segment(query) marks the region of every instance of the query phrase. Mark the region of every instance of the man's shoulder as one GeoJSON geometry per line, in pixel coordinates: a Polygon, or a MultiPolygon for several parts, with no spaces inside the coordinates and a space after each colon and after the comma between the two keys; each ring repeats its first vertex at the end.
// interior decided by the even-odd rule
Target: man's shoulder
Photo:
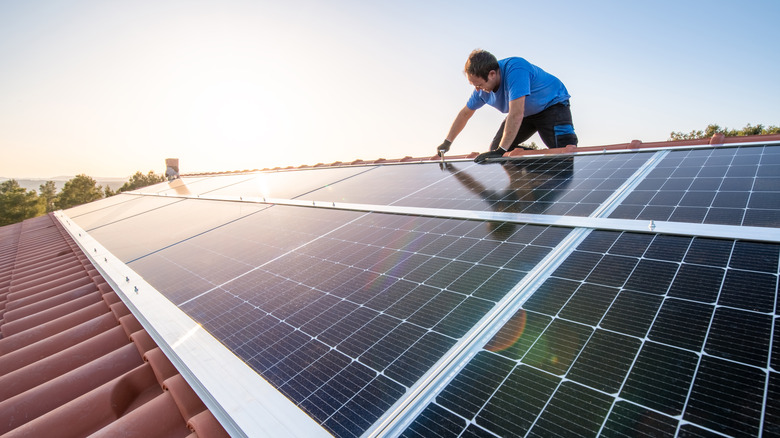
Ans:
{"type": "Polygon", "coordinates": [[[509,65],[514,66],[518,65],[523,66],[531,66],[532,64],[524,58],[520,57],[507,57],[509,58],[504,58],[498,61],[500,66],[505,66],[509,65]]]}

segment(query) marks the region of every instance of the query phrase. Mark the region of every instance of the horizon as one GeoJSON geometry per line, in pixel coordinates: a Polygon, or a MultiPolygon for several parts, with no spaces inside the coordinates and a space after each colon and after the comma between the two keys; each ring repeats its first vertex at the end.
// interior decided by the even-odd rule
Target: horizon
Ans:
{"type": "MultiPolygon", "coordinates": [[[[462,72],[466,57],[474,48],[484,48],[499,57],[520,56],[561,79],[570,91],[575,128],[583,146],[668,140],[670,133],[703,129],[710,123],[737,130],[748,124],[779,125],[780,109],[766,96],[780,95],[780,85],[774,76],[780,64],[771,54],[780,32],[772,20],[780,11],[780,3],[755,0],[740,4],[722,1],[661,2],[639,4],[605,1],[587,5],[572,1],[530,5],[501,1],[502,18],[490,21],[476,18],[470,2],[441,2],[377,4],[345,0],[327,4],[306,0],[275,4],[232,0],[215,4],[169,0],[113,4],[91,0],[65,4],[52,0],[33,2],[0,2],[0,56],[5,62],[0,74],[0,175],[9,178],[47,178],[29,175],[131,175],[142,169],[164,169],[164,157],[179,157],[184,173],[268,168],[410,156],[432,156],[472,91],[462,72]],[[551,23],[537,17],[555,17],[554,32],[549,32],[551,23]]],[[[477,112],[449,150],[454,155],[485,151],[505,115],[486,107],[477,112]]],[[[542,143],[537,134],[527,142],[542,143]]]]}

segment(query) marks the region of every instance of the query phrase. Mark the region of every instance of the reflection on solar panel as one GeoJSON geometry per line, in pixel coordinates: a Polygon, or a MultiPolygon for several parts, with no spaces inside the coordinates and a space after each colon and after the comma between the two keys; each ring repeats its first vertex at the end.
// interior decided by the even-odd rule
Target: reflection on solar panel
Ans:
{"type": "Polygon", "coordinates": [[[71,218],[322,427],[335,436],[537,436],[773,434],[780,430],[778,287],[780,236],[777,230],[780,165],[778,146],[752,146],[529,158],[482,166],[470,162],[395,164],[189,178],[71,210],[71,218]],[[684,222],[687,227],[668,234],[631,229],[598,229],[603,216],[627,220],[684,222]],[[696,232],[709,224],[729,225],[730,236],[742,228],[765,227],[762,242],[696,232]],[[555,217],[579,217],[578,228],[555,226],[555,217]]]}
{"type": "Polygon", "coordinates": [[[618,435],[691,433],[698,436],[713,431],[729,435],[760,435],[765,401],[776,397],[766,386],[778,360],[770,365],[780,245],[748,242],[675,237],[678,251],[653,250],[668,247],[667,236],[594,231],[444,389],[404,433],[404,437],[423,435],[445,415],[448,422],[458,424],[451,437],[471,428],[470,434],[569,436],[618,435]],[[742,293],[747,281],[758,286],[749,293],[742,293]]]}

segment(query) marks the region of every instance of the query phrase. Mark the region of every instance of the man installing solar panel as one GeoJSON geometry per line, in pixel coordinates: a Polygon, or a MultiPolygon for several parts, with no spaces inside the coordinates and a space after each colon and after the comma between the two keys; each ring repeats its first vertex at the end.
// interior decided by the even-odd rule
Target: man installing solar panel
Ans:
{"type": "Polygon", "coordinates": [[[494,107],[507,115],[491,144],[491,150],[478,155],[474,161],[483,164],[487,159],[501,157],[505,153],[514,149],[537,132],[548,148],[564,147],[568,145],[577,145],[578,140],[574,130],[569,103],[570,96],[566,88],[559,79],[520,57],[512,57],[500,60],[485,50],[474,50],[470,55],[465,66],[465,73],[469,82],[475,89],[465,106],[458,113],[444,141],[437,149],[439,156],[443,157],[476,110],[487,104],[494,107]]]}

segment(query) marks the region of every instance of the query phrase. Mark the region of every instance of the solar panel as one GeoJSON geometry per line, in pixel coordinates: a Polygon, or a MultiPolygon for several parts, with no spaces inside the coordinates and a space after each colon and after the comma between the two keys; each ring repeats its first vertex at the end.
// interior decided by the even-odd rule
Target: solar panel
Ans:
{"type": "Polygon", "coordinates": [[[674,237],[681,251],[653,251],[655,243],[668,248],[668,236],[598,231],[590,235],[548,279],[407,428],[401,436],[425,436],[441,420],[460,425],[441,436],[458,436],[469,428],[482,434],[544,436],[655,433],[721,433],[730,435],[770,433],[777,424],[766,420],[764,405],[776,406],[776,390],[769,390],[765,382],[776,379],[777,350],[773,365],[769,363],[776,323],[776,302],[779,245],[753,242],[674,237]],[[735,283],[759,285],[754,295],[733,291],[735,283]],[[614,277],[600,275],[603,268],[615,273],[614,277]],[[733,282],[719,280],[727,277],[738,279],[733,282]]]}
{"type": "Polygon", "coordinates": [[[514,213],[588,216],[642,165],[650,156],[649,152],[595,157],[585,156],[545,157],[521,161],[510,161],[503,164],[480,165],[459,162],[446,164],[435,163],[387,166],[340,182],[307,195],[306,199],[317,201],[330,201],[432,208],[497,211],[514,213]]]}
{"type": "Polygon", "coordinates": [[[527,272],[517,269],[532,266],[567,234],[569,230],[533,226],[521,227],[506,239],[497,240],[483,223],[446,219],[409,217],[277,206],[133,262],[131,266],[299,406],[336,435],[360,435],[513,288],[527,272]],[[170,266],[159,260],[168,260],[208,281],[200,287],[171,287],[163,278],[171,274],[170,266]],[[185,254],[196,254],[197,247],[219,259],[217,273],[202,265],[200,257],[187,258],[185,254]],[[262,244],[263,260],[239,256],[262,244]],[[508,245],[513,249],[493,260],[492,251],[505,252],[508,245]],[[229,235],[241,235],[242,239],[221,243],[229,235]],[[278,247],[267,245],[281,237],[285,244],[278,247]],[[227,281],[219,275],[226,271],[235,277],[227,281]]]}
{"type": "Polygon", "coordinates": [[[73,219],[291,401],[335,436],[459,436],[692,434],[771,434],[778,426],[778,271],[780,240],[775,228],[779,147],[745,147],[543,157],[482,166],[463,161],[343,167],[188,178],[74,210],[73,219]],[[766,227],[765,241],[745,240],[740,227],[766,227]],[[665,221],[662,233],[654,232],[648,221],[665,221]],[[715,219],[740,216],[739,222],[715,219]]]}
{"type": "Polygon", "coordinates": [[[780,227],[780,154],[777,147],[763,146],[746,146],[735,148],[684,150],[670,152],[613,213],[610,217],[617,218],[753,226],[780,227]]]}

